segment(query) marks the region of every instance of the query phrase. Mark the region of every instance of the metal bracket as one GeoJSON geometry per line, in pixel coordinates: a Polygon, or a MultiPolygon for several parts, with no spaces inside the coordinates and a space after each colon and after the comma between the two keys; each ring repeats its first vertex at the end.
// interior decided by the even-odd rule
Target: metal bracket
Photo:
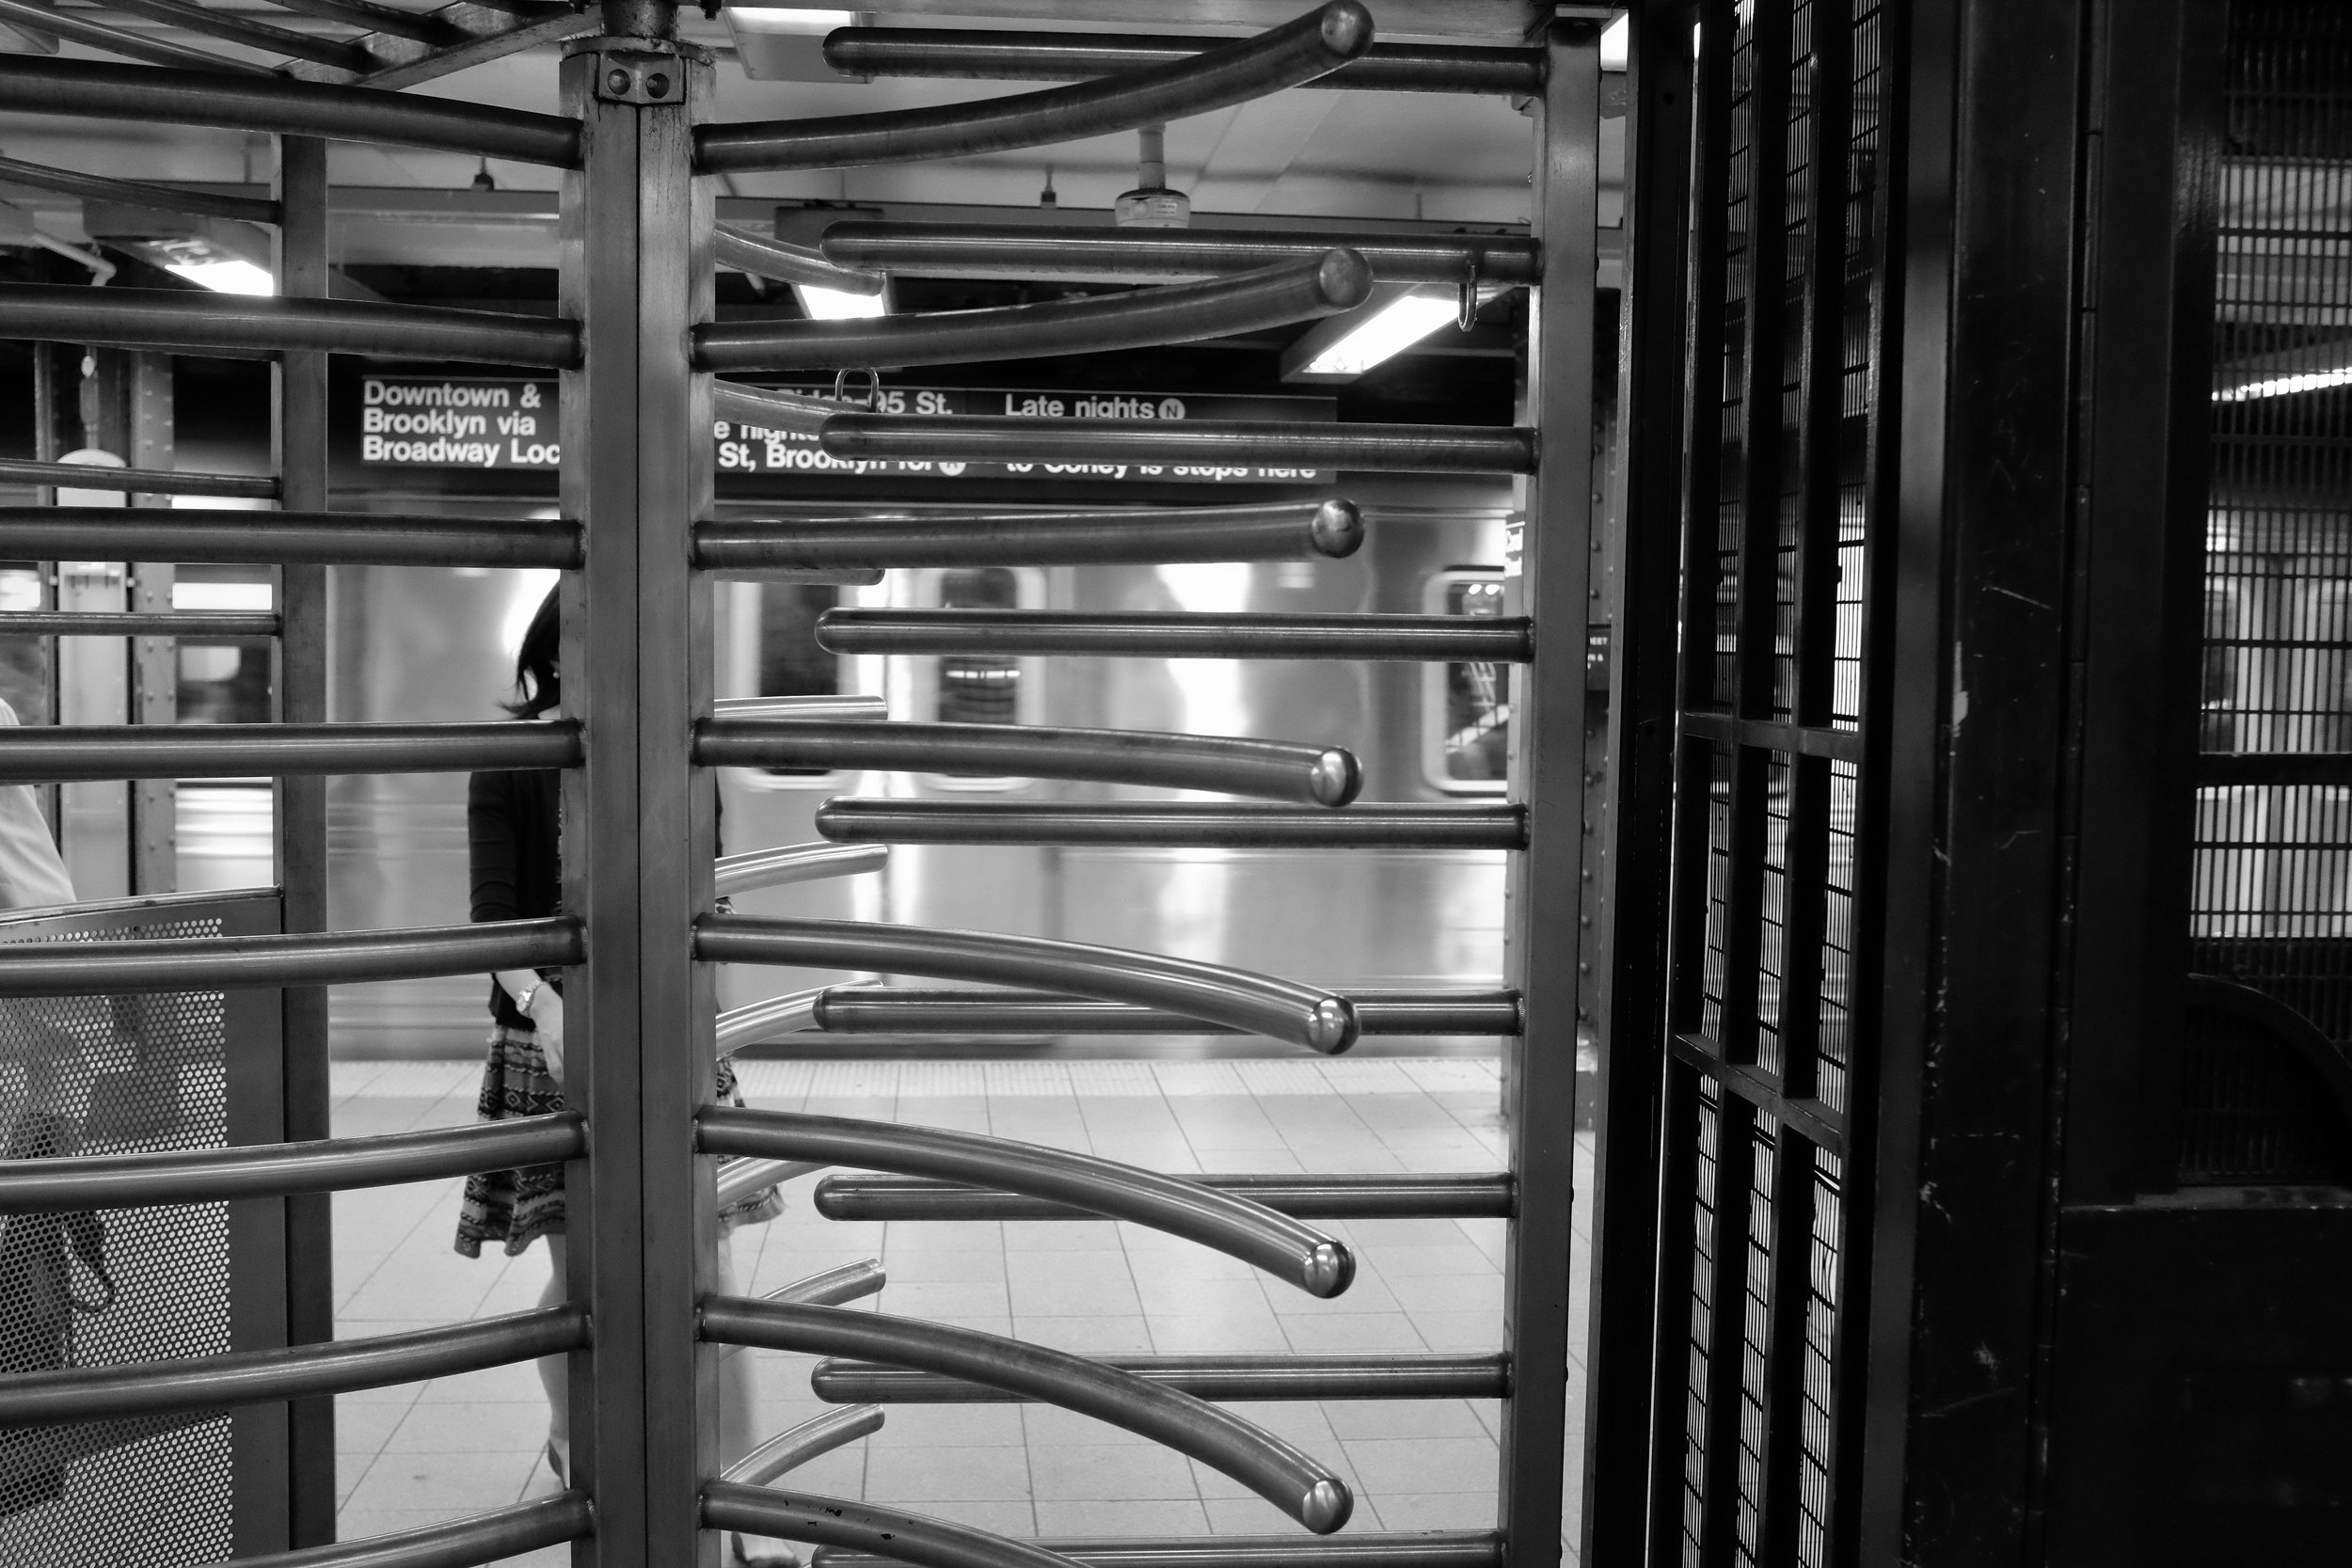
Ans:
{"type": "Polygon", "coordinates": [[[600,52],[594,79],[596,95],[601,101],[653,105],[683,102],[686,75],[683,62],[672,55],[632,50],[608,50],[600,52]]]}

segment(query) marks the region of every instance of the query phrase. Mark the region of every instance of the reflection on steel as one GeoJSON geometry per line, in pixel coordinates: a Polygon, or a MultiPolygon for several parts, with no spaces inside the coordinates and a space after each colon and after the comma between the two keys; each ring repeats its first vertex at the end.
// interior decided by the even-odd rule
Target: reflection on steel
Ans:
{"type": "Polygon", "coordinates": [[[107,288],[102,294],[85,286],[14,284],[0,287],[0,336],[193,352],[222,349],[232,353],[313,351],[570,369],[580,363],[579,334],[574,323],[548,318],[367,300],[257,297],[209,293],[107,288]]]}
{"type": "Polygon", "coordinates": [[[1354,1259],[1348,1248],[1298,1222],[1243,1198],[1176,1178],[1093,1157],[980,1134],[850,1118],[708,1105],[699,1114],[701,1148],[707,1152],[804,1159],[899,1174],[993,1185],[1173,1234],[1249,1262],[1321,1298],[1339,1295],[1353,1278],[1354,1259]]]}
{"type": "MultiPolygon", "coordinates": [[[[925,990],[877,986],[831,987],[819,992],[814,1007],[815,1026],[832,1033],[926,1033],[1035,1035],[1259,1033],[1231,1024],[1211,1025],[1173,1010],[1075,998],[1049,991],[925,990]]],[[[1509,1036],[1519,1032],[1519,1005],[1512,992],[1352,992],[1347,999],[1360,1035],[1509,1036]]]]}
{"type": "MultiPolygon", "coordinates": [[[[1095,1358],[1099,1364],[1200,1399],[1219,1402],[1420,1399],[1498,1399],[1509,1397],[1509,1361],[1502,1354],[1358,1354],[1177,1355],[1114,1355],[1095,1358]]],[[[875,1362],[826,1359],[813,1369],[810,1385],[818,1397],[834,1402],[936,1403],[1000,1402],[1020,1397],[980,1381],[875,1362]]]]}
{"type": "Polygon", "coordinates": [[[870,1404],[826,1412],[763,1443],[724,1472],[722,1481],[759,1487],[817,1457],[882,1430],[886,1415],[881,1408],[870,1404]]]}
{"type": "Polygon", "coordinates": [[[1362,55],[1372,42],[1373,20],[1358,0],[1336,1],[1260,36],[1154,68],[1073,87],[945,106],[821,119],[698,126],[695,136],[698,172],[828,168],[961,157],[1100,136],[1211,112],[1311,81],[1362,55]]]}
{"type": "Polygon", "coordinates": [[[551,1497],[399,1532],[343,1540],[331,1545],[239,1558],[206,1568],[455,1568],[459,1565],[489,1563],[591,1535],[594,1531],[594,1513],[585,1495],[567,1489],[551,1497]]]}
{"type": "Polygon", "coordinates": [[[1028,565],[1251,561],[1350,556],[1361,543],[1364,529],[1358,507],[1343,499],[1226,507],[775,522],[707,521],[695,528],[695,563],[706,568],[809,570],[1003,564],[1028,565]]]}
{"type": "Polygon", "coordinates": [[[389,1135],[270,1145],[0,1161],[0,1213],[116,1208],[358,1189],[565,1161],[579,1156],[586,1147],[581,1121],[577,1116],[556,1114],[389,1135]]]}
{"type": "Polygon", "coordinates": [[[716,1054],[727,1055],[746,1046],[814,1027],[814,1008],[824,989],[819,988],[776,996],[719,1014],[715,1030],[716,1054]]]}
{"type": "Polygon", "coordinates": [[[463,1373],[583,1348],[589,1341],[587,1313],[578,1306],[565,1306],[363,1339],[199,1357],[14,1373],[0,1378],[0,1425],[18,1426],[230,1407],[359,1390],[463,1373]]]}
{"type": "Polygon", "coordinates": [[[852,721],[739,720],[729,718],[697,723],[693,761],[705,767],[787,767],[1062,779],[1213,791],[1332,807],[1347,805],[1361,786],[1361,770],[1353,754],[1342,749],[1232,737],[980,723],[869,722],[852,721]]]}
{"type": "Polygon", "coordinates": [[[1254,803],[1128,802],[1068,805],[845,797],[828,800],[816,815],[816,827],[826,838],[841,842],[1163,846],[1217,847],[1379,847],[1407,849],[1516,849],[1524,845],[1524,814],[1520,806],[1436,802],[1357,805],[1343,811],[1254,803]]]}
{"type": "MultiPolygon", "coordinates": [[[[723,896],[765,888],[884,870],[889,860],[886,845],[847,845],[819,842],[781,847],[719,859],[714,871],[714,893],[723,896]]],[[[5,618],[0,618],[0,629],[5,627],[5,618]]]]}
{"type": "Polygon", "coordinates": [[[1142,230],[1091,226],[845,220],[827,227],[820,246],[829,260],[920,275],[1027,277],[1057,276],[1183,277],[1246,272],[1342,247],[1359,253],[1380,282],[1461,282],[1471,276],[1487,284],[1531,284],[1540,276],[1539,246],[1524,234],[1395,234],[1352,230],[1142,230]]]}
{"type": "Polygon", "coordinates": [[[279,204],[274,200],[222,195],[179,187],[107,178],[0,157],[0,183],[40,189],[165,212],[183,213],[271,226],[279,220],[279,204]]]}
{"type": "MultiPolygon", "coordinates": [[[[1055,1540],[1041,1544],[1092,1568],[1502,1568],[1502,1542],[1498,1531],[1413,1531],[1388,1534],[1351,1532],[1323,1541],[1288,1536],[1124,1537],[1055,1540]]],[[[816,1552],[812,1568],[882,1568],[894,1559],[829,1546],[816,1552]]]]}
{"type": "Polygon", "coordinates": [[[713,701],[713,714],[727,721],[749,720],[767,721],[880,721],[887,717],[886,704],[883,698],[856,694],[831,695],[727,698],[713,701]]]}
{"type": "Polygon", "coordinates": [[[280,619],[274,613],[218,611],[129,612],[14,611],[0,613],[0,635],[45,636],[271,637],[280,630],[280,619]]]}
{"type": "Polygon", "coordinates": [[[766,371],[887,365],[926,365],[1098,353],[1198,341],[1283,325],[1353,309],[1369,297],[1374,276],[1362,258],[1347,250],[1326,250],[1313,257],[1228,277],[1106,294],[988,309],[842,320],[766,320],[710,324],[694,328],[696,364],[713,371],[766,371]]]}
{"type": "Polygon", "coordinates": [[[720,1168],[715,1180],[716,1207],[721,1213],[780,1183],[812,1174],[826,1167],[817,1163],[749,1159],[724,1163],[720,1168]]]}
{"type": "Polygon", "coordinates": [[[0,548],[11,559],[89,559],[214,563],[277,563],[571,568],[582,560],[579,525],[560,519],[496,519],[332,513],[277,513],[84,507],[0,507],[0,548]]]}
{"type": "Polygon", "coordinates": [[[718,1481],[707,1483],[702,1493],[702,1523],[707,1527],[851,1548],[915,1568],[1078,1568],[1073,1562],[1032,1544],[924,1516],[856,1501],[718,1481]]]}
{"type": "Polygon", "coordinates": [[[277,77],[127,67],[81,60],[12,55],[0,57],[0,98],[12,112],[87,116],[362,141],[494,157],[567,168],[579,164],[580,125],[570,119],[459,103],[446,99],[294,82],[277,77]]]}
{"type": "Polygon", "coordinates": [[[713,415],[716,419],[794,434],[815,436],[820,433],[824,420],[834,414],[856,409],[860,404],[714,379],[711,384],[713,415]]]}
{"type": "Polygon", "coordinates": [[[0,728],[0,782],[22,783],[151,778],[283,777],[306,774],[513,770],[577,766],[581,755],[579,726],[569,721],[522,722],[398,724],[221,724],[183,726],[23,726],[0,728]]]}
{"type": "MultiPolygon", "coordinates": [[[[137,494],[182,494],[274,499],[279,493],[279,483],[274,477],[191,473],[165,470],[112,468],[103,470],[106,489],[137,494]]],[[[0,481],[92,489],[93,468],[78,465],[0,459],[0,481]]]]}
{"type": "Polygon", "coordinates": [[[823,451],[838,459],[1152,464],[1438,472],[1532,473],[1535,468],[1536,434],[1531,429],[1487,426],[1217,420],[1116,420],[1078,421],[1041,418],[979,416],[840,415],[827,421],[820,436],[823,451]]]}
{"type": "MultiPolygon", "coordinates": [[[[1234,40],[1139,35],[1089,36],[1037,32],[849,26],[830,32],[824,42],[825,60],[837,71],[853,76],[910,76],[999,80],[1084,80],[1178,62],[1234,40]]],[[[1430,92],[1529,97],[1542,88],[1543,55],[1534,50],[1375,42],[1357,59],[1301,86],[1324,88],[1430,92]]]]}
{"type": "Polygon", "coordinates": [[[1313,614],[1156,612],[1120,615],[1000,610],[834,609],[820,616],[816,634],[819,645],[837,654],[869,654],[1406,660],[1523,662],[1532,657],[1533,628],[1527,620],[1387,613],[1313,614]]]}
{"type": "Polygon", "coordinates": [[[717,225],[713,231],[715,264],[765,278],[861,295],[880,294],[887,281],[882,273],[849,268],[831,261],[816,251],[766,237],[728,225],[717,225]]]}
{"type": "Polygon", "coordinates": [[[103,52],[161,66],[217,74],[226,80],[266,78],[272,74],[261,65],[176,44],[156,37],[95,21],[76,11],[62,11],[31,0],[0,0],[0,19],[26,30],[48,33],[103,52]]]}
{"type": "MultiPolygon", "coordinates": [[[[1242,1196],[1292,1217],[1320,1219],[1509,1217],[1513,1211],[1513,1180],[1508,1174],[1445,1174],[1314,1176],[1259,1174],[1190,1177],[1200,1185],[1242,1196]]],[[[1075,1220],[1094,1217],[1082,1211],[1016,1194],[916,1178],[834,1175],[818,1183],[812,1203],[822,1217],[841,1221],[1075,1220]]]]}
{"type": "Polygon", "coordinates": [[[463,927],[242,936],[103,940],[68,943],[12,943],[0,945],[0,996],[80,995],[123,992],[212,991],[225,989],[345,984],[578,964],[585,951],[579,923],[560,916],[463,927]]]}
{"type": "Polygon", "coordinates": [[[879,1292],[886,1286],[886,1273],[879,1260],[870,1259],[827,1270],[766,1293],[765,1299],[799,1305],[835,1306],[879,1292]]]}
{"type": "Polygon", "coordinates": [[[984,1385],[1004,1394],[1048,1402],[1126,1429],[1175,1449],[1248,1486],[1318,1534],[1343,1526],[1353,1505],[1346,1483],[1311,1457],[1263,1429],[1200,1399],[1118,1370],[1106,1363],[992,1334],[875,1313],[723,1297],[706,1297],[700,1314],[705,1339],[820,1355],[851,1355],[984,1385]]]}

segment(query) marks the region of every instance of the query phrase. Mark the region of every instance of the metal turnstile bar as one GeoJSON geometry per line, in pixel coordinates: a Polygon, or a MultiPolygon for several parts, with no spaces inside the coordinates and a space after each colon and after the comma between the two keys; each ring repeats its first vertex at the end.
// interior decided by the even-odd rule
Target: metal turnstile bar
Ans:
{"type": "Polygon", "coordinates": [[[1362,55],[1373,41],[1373,19],[1357,0],[1336,0],[1264,34],[1162,66],[1067,87],[946,106],[830,118],[697,126],[694,135],[696,172],[829,168],[962,157],[1098,136],[1211,112],[1310,82],[1362,55]]]}
{"type": "Polygon", "coordinates": [[[826,1167],[819,1163],[749,1159],[734,1161],[723,1166],[715,1179],[715,1206],[721,1213],[780,1183],[814,1173],[826,1167]]]}
{"type": "MultiPolygon", "coordinates": [[[[1507,1354],[1111,1355],[1095,1358],[1102,1365],[1203,1400],[1229,1402],[1477,1398],[1508,1398],[1511,1368],[1507,1354]]],[[[1023,1398],[974,1380],[865,1360],[825,1359],[811,1371],[811,1388],[821,1398],[834,1402],[931,1403],[999,1402],[1023,1398]]]]}
{"type": "Polygon", "coordinates": [[[880,871],[888,865],[888,847],[881,845],[849,845],[819,842],[782,847],[719,859],[714,871],[714,894],[723,896],[771,887],[880,871]]]}
{"type": "Polygon", "coordinates": [[[723,1482],[758,1486],[829,1451],[873,1433],[882,1429],[887,1416],[882,1408],[869,1404],[825,1412],[762,1443],[722,1475],[723,1482]]]}
{"type": "MultiPolygon", "coordinates": [[[[1188,1177],[1199,1185],[1242,1196],[1277,1212],[1306,1219],[1509,1217],[1513,1211],[1514,1180],[1508,1174],[1454,1174],[1312,1176],[1248,1174],[1188,1177]]],[[[1038,1221],[1091,1219],[1087,1212],[1009,1192],[909,1177],[832,1176],[818,1184],[812,1206],[824,1218],[840,1221],[1038,1221]]]]}
{"type": "Polygon", "coordinates": [[[366,73],[374,64],[365,49],[334,38],[302,32],[256,20],[249,16],[183,0],[109,0],[109,8],[123,11],[204,37],[295,59],[307,60],[353,76],[366,73]]]}
{"type": "Polygon", "coordinates": [[[713,231],[715,265],[736,269],[756,277],[792,284],[820,287],[850,294],[870,295],[882,293],[887,282],[884,274],[843,266],[826,259],[821,253],[726,225],[716,225],[713,231]]]}
{"type": "MultiPolygon", "coordinates": [[[[257,297],[204,293],[36,284],[0,285],[0,336],[182,352],[326,352],[567,369],[580,363],[577,325],[558,319],[368,300],[257,297]]],[[[0,89],[7,81],[7,66],[0,64],[0,89]]]]}
{"type": "MultiPolygon", "coordinates": [[[[1122,1537],[1049,1541],[1041,1544],[1091,1568],[1499,1568],[1502,1559],[1502,1539],[1495,1531],[1418,1531],[1394,1533],[1348,1533],[1323,1540],[1276,1536],[1234,1536],[1169,1538],[1122,1537]]],[[[895,1559],[822,1545],[814,1556],[812,1568],[884,1568],[895,1559]]]]}
{"type": "Polygon", "coordinates": [[[1397,234],[1374,231],[1296,231],[1205,229],[1141,230],[1094,226],[843,220],[825,229],[819,247],[828,259],[848,266],[880,268],[901,274],[1025,277],[1064,275],[1180,277],[1246,272],[1342,247],[1359,253],[1382,283],[1415,282],[1528,284],[1540,275],[1536,243],[1521,234],[1397,234]]]}
{"type": "Polygon", "coordinates": [[[11,1427],[241,1406],[418,1382],[566,1353],[589,1344],[589,1320],[584,1307],[569,1305],[362,1339],[207,1356],[0,1374],[0,1424],[11,1427]]]}
{"type": "Polygon", "coordinates": [[[373,32],[381,33],[438,48],[450,48],[469,42],[475,36],[432,13],[402,11],[369,0],[272,0],[283,8],[373,32]]]}
{"type": "Polygon", "coordinates": [[[745,1046],[787,1034],[816,1027],[814,1010],[823,990],[818,989],[784,994],[720,1013],[714,1033],[716,1053],[728,1055],[745,1046]]]}
{"type": "MultiPolygon", "coordinates": [[[[1094,36],[1041,32],[859,26],[851,24],[826,35],[824,55],[834,70],[851,76],[945,77],[991,80],[1083,80],[1184,61],[1207,50],[1244,40],[1182,36],[1116,35],[1094,36]]],[[[1542,90],[1543,56],[1540,51],[1453,45],[1375,42],[1357,59],[1299,86],[1323,88],[1405,91],[1529,97],[1542,90]]]]}
{"type": "Polygon", "coordinates": [[[223,611],[129,612],[12,611],[0,613],[0,635],[43,636],[273,637],[278,634],[282,623],[275,613],[223,611]]]}
{"type": "Polygon", "coordinates": [[[1218,736],[995,724],[713,719],[695,725],[693,760],[705,767],[789,767],[1061,779],[1215,791],[1337,808],[1352,800],[1361,784],[1361,768],[1343,749],[1218,736]]]}
{"type": "Polygon", "coordinates": [[[1149,1381],[1104,1362],[993,1334],[871,1312],[712,1296],[702,1303],[702,1335],[707,1341],[822,1355],[852,1355],[984,1386],[989,1389],[1085,1414],[1170,1448],[1241,1482],[1317,1534],[1337,1530],[1352,1511],[1352,1497],[1343,1481],[1318,1461],[1252,1422],[1165,1383],[1149,1381]]]}
{"type": "Polygon", "coordinates": [[[1327,248],[1314,256],[1230,277],[1076,298],[977,309],[836,320],[768,320],[709,324],[694,329],[694,355],[697,367],[723,372],[886,365],[927,365],[1099,353],[1191,341],[1284,325],[1353,309],[1370,297],[1374,274],[1361,257],[1350,251],[1327,248]]]}
{"type": "MultiPolygon", "coordinates": [[[[1069,1034],[1181,1034],[1260,1032],[1231,1025],[1209,1025],[1171,1010],[1130,1004],[1085,1000],[1055,992],[1004,989],[964,990],[850,985],[815,991],[809,1013],[814,1026],[831,1033],[1069,1034]]],[[[1353,992],[1346,996],[1359,1034],[1504,1036],[1518,1034],[1521,1022],[1518,997],[1511,991],[1449,993],[1353,992]]]]}
{"type": "Polygon", "coordinates": [[[191,778],[531,769],[577,766],[582,753],[579,725],[570,720],[447,723],[218,724],[172,728],[142,725],[71,726],[57,725],[0,728],[0,782],[24,783],[149,778],[191,778]]]}
{"type": "Polygon", "coordinates": [[[1354,1043],[1359,1027],[1348,1001],[1327,991],[1279,978],[1169,956],[1025,936],[841,920],[768,919],[710,915],[696,922],[694,954],[703,960],[902,974],[985,984],[1026,985],[1101,1001],[1132,1003],[1289,1041],[1324,1053],[1338,1053],[1354,1043]]]}
{"type": "Polygon", "coordinates": [[[161,66],[217,74],[228,80],[262,78],[271,74],[264,66],[173,43],[159,37],[92,20],[79,10],[59,11],[32,0],[0,0],[0,19],[27,29],[38,29],[103,52],[161,66]]]}
{"type": "Polygon", "coordinates": [[[706,1527],[828,1544],[885,1557],[890,1563],[921,1568],[1079,1568],[1078,1564],[1033,1544],[874,1504],[714,1480],[704,1487],[701,1498],[701,1520],[706,1527]]]}
{"type": "Polygon", "coordinates": [[[1187,420],[1181,423],[1137,420],[1075,421],[1029,417],[885,415],[851,413],[828,420],[819,437],[823,451],[836,458],[1089,463],[1149,463],[1210,467],[1275,467],[1392,471],[1531,473],[1536,467],[1536,438],[1532,428],[1289,421],[1187,420]]]}
{"type": "Polygon", "coordinates": [[[1143,613],[1120,615],[1007,610],[834,609],[820,616],[815,632],[820,647],[842,654],[966,655],[1524,662],[1532,656],[1534,629],[1527,620],[1409,614],[1143,613]]]}
{"type": "Polygon", "coordinates": [[[559,1544],[594,1534],[594,1513],[585,1495],[568,1490],[547,1497],[404,1531],[341,1541],[334,1544],[225,1560],[203,1568],[453,1568],[457,1565],[493,1563],[547,1546],[559,1544]]]}
{"type": "MultiPolygon", "coordinates": [[[[88,559],[250,564],[355,564],[576,568],[582,560],[579,524],[562,519],[495,519],[311,512],[261,512],[80,507],[0,507],[0,547],[15,559],[88,559]]],[[[80,468],[81,476],[119,471],[80,468]]]]}
{"type": "Polygon", "coordinates": [[[141,494],[197,495],[275,500],[281,486],[276,477],[231,475],[127,468],[95,468],[80,465],[0,459],[0,481],[141,494]]]}
{"type": "Polygon", "coordinates": [[[377,1136],[281,1144],[0,1161],[0,1214],[191,1203],[303,1193],[345,1191],[567,1161],[585,1149],[584,1126],[577,1116],[554,1115],[377,1136]]]}
{"type": "Polygon", "coordinates": [[[764,429],[813,436],[820,434],[824,420],[837,413],[858,410],[863,404],[713,379],[711,385],[713,417],[764,429]]]}
{"type": "Polygon", "coordinates": [[[1519,848],[1525,840],[1523,807],[1426,802],[1350,806],[1343,811],[1265,803],[1117,802],[1077,805],[925,800],[845,797],[829,800],[816,813],[816,830],[834,842],[1091,845],[1232,847],[1379,847],[1404,849],[1519,848]]]}
{"type": "Polygon", "coordinates": [[[332,932],[0,944],[0,996],[85,995],[335,985],[572,965],[581,961],[585,944],[579,923],[564,916],[456,927],[332,932]]]}
{"type": "Polygon", "coordinates": [[[845,694],[720,698],[711,703],[713,717],[728,719],[880,721],[887,718],[887,700],[878,696],[852,693],[845,694]]]}
{"type": "Polygon", "coordinates": [[[1105,1160],[982,1134],[860,1119],[708,1105],[698,1115],[702,1152],[806,1160],[1001,1187],[1163,1231],[1239,1259],[1324,1299],[1343,1293],[1354,1275],[1354,1258],[1345,1245],[1263,1205],[1180,1179],[1105,1160]]]}
{"type": "Polygon", "coordinates": [[[699,524],[694,531],[695,563],[707,570],[828,570],[1001,564],[1034,565],[1279,560],[1351,556],[1363,541],[1360,510],[1344,499],[1224,507],[840,520],[820,522],[717,521],[699,524]]]}
{"type": "Polygon", "coordinates": [[[764,1299],[800,1305],[836,1306],[881,1291],[886,1286],[886,1273],[879,1260],[870,1259],[840,1265],[765,1293],[764,1299]]]}
{"type": "Polygon", "coordinates": [[[401,146],[570,168],[580,165],[580,126],[570,119],[424,97],[296,82],[268,73],[253,76],[201,71],[160,70],[69,59],[9,55],[0,58],[0,98],[12,111],[182,124],[401,146]]]}

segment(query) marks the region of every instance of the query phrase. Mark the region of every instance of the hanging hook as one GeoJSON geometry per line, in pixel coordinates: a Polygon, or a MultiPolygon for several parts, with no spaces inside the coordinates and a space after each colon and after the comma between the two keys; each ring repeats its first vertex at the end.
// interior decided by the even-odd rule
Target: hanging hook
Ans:
{"type": "Polygon", "coordinates": [[[1456,328],[1464,332],[1470,331],[1475,325],[1478,309],[1478,274],[1479,253],[1473,250],[1469,253],[1464,275],[1459,287],[1456,328]]]}
{"type": "Polygon", "coordinates": [[[834,400],[846,403],[851,401],[848,391],[849,378],[854,373],[866,377],[866,391],[859,403],[865,409],[873,410],[878,406],[880,399],[879,372],[878,368],[865,368],[855,371],[846,368],[837,371],[834,389],[834,400]]]}

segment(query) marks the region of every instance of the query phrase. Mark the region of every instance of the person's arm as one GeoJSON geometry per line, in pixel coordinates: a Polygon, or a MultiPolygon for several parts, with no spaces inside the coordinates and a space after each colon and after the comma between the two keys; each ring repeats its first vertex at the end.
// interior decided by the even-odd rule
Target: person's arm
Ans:
{"type": "MultiPolygon", "coordinates": [[[[479,923],[519,918],[520,825],[516,788],[521,773],[475,773],[469,781],[468,809],[472,921],[479,923]]],[[[532,1021],[551,1073],[560,1078],[562,1070],[562,997],[532,969],[496,971],[495,981],[517,1009],[532,1021]]]]}

